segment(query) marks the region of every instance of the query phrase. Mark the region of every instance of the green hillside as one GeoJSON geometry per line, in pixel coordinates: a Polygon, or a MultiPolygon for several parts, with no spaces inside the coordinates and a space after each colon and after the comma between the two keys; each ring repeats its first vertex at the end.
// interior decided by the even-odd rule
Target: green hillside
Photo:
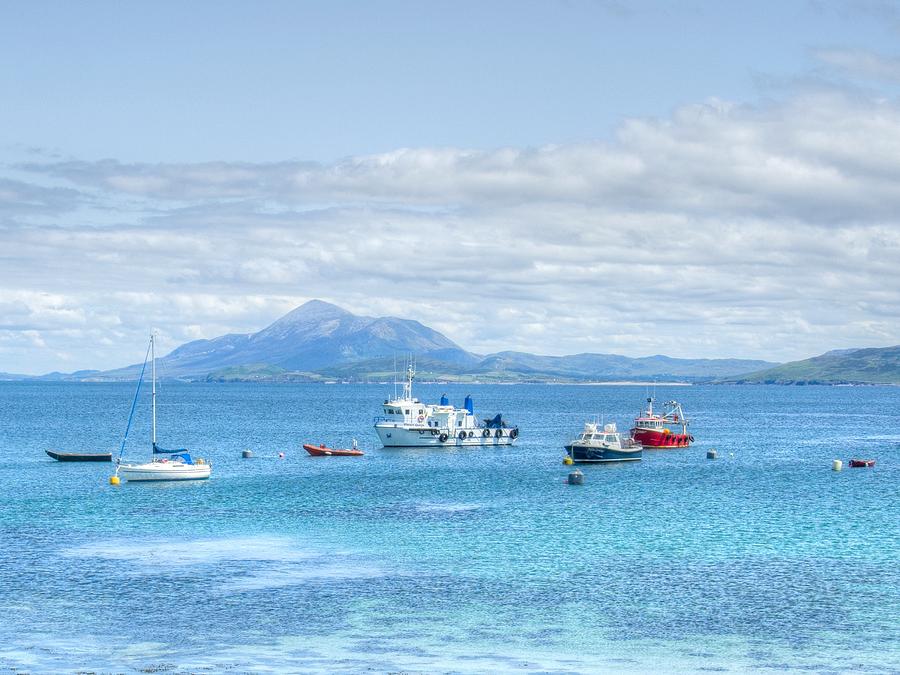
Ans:
{"type": "Polygon", "coordinates": [[[802,384],[900,384],[900,345],[890,347],[832,351],[809,359],[787,363],[779,366],[748,374],[739,378],[729,379],[727,382],[748,383],[802,384]]]}

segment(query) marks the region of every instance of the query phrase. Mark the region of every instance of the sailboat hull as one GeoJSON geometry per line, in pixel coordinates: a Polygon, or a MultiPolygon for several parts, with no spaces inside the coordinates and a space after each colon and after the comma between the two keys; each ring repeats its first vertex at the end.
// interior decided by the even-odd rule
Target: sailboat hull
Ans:
{"type": "Polygon", "coordinates": [[[133,482],[201,480],[210,478],[211,468],[210,464],[185,464],[174,462],[151,462],[151,463],[131,465],[121,465],[118,472],[126,481],[133,482]]]}

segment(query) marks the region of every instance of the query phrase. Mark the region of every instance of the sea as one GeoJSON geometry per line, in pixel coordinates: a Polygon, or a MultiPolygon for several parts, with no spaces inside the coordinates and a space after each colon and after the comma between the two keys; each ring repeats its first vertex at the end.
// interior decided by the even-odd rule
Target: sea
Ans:
{"type": "MultiPolygon", "coordinates": [[[[499,413],[522,430],[517,445],[495,449],[383,449],[371,427],[392,385],[162,383],[158,396],[159,445],[186,449],[213,462],[210,481],[109,485],[113,464],[55,463],[44,450],[119,452],[134,392],[134,383],[0,383],[0,671],[20,673],[211,673],[364,672],[447,673],[900,672],[900,387],[462,385],[416,384],[415,395],[428,402],[445,393],[459,406],[468,393],[484,418],[499,413]],[[567,485],[563,446],[591,419],[628,429],[648,395],[682,402],[696,443],[687,449],[645,451],[641,462],[583,467],[584,485],[567,485]],[[356,458],[311,458],[300,448],[303,441],[347,447],[355,437],[366,454],[356,458]],[[847,469],[851,456],[876,459],[874,468],[847,469]]],[[[141,394],[124,456],[142,461],[150,457],[149,391],[141,394]]]]}

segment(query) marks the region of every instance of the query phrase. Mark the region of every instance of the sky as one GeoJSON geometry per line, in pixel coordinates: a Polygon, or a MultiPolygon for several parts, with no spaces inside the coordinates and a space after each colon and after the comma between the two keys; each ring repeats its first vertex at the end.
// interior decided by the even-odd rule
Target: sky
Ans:
{"type": "Polygon", "coordinates": [[[0,3],[0,216],[0,372],[29,373],[115,367],[141,360],[148,332],[158,330],[163,353],[193,339],[259,330],[304,301],[319,297],[359,314],[416,319],[478,354],[511,349],[556,355],[586,352],[794,360],[841,348],[900,344],[900,2],[805,0],[754,3],[573,0],[533,2],[29,2],[0,3]]]}

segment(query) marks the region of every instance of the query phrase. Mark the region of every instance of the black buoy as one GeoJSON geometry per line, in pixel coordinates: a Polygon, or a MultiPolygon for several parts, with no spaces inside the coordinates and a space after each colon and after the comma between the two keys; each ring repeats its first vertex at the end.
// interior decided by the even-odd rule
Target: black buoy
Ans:
{"type": "Polygon", "coordinates": [[[571,485],[584,485],[584,474],[577,468],[576,470],[568,474],[568,483],[571,485]]]}
{"type": "Polygon", "coordinates": [[[707,459],[711,459],[712,460],[717,459],[717,452],[715,449],[711,449],[707,451],[706,455],[707,459]]]}
{"type": "Polygon", "coordinates": [[[242,451],[242,458],[252,458],[253,454],[251,450],[246,450],[242,451]]]}

